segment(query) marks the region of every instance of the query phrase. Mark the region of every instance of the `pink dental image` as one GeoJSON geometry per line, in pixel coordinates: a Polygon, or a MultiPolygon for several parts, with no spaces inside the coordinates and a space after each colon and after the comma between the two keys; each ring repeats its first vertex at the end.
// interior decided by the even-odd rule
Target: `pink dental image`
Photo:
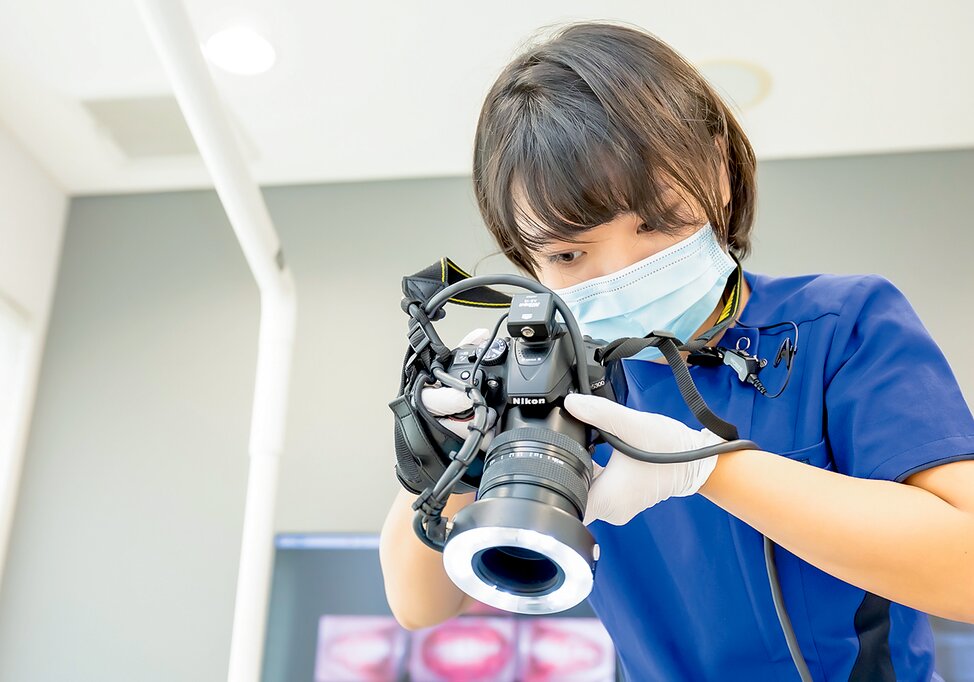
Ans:
{"type": "Polygon", "coordinates": [[[451,620],[439,626],[412,633],[412,643],[409,664],[410,682],[515,682],[515,638],[517,623],[513,618],[464,617],[451,620]]]}
{"type": "Polygon", "coordinates": [[[588,617],[524,618],[484,616],[462,616],[433,627],[410,632],[404,629],[390,616],[324,615],[319,620],[314,682],[613,682],[616,678],[614,646],[606,630],[597,619],[588,617]]]}
{"type": "Polygon", "coordinates": [[[326,615],[319,618],[318,645],[315,668],[315,682],[396,682],[406,648],[407,634],[392,617],[380,616],[334,616],[326,615]]]}
{"type": "Polygon", "coordinates": [[[558,618],[554,619],[526,619],[521,622],[519,638],[519,666],[518,682],[612,682],[615,678],[615,656],[612,642],[606,630],[596,618],[558,618]]]}

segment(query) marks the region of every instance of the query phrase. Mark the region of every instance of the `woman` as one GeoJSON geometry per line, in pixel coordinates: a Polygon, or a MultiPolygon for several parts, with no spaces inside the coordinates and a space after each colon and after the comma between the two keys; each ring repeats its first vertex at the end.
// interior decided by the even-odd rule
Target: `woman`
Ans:
{"type": "MultiPolygon", "coordinates": [[[[762,375],[767,397],[725,366],[697,366],[693,377],[709,407],[762,449],[733,452],[686,464],[648,465],[600,445],[594,455],[598,468],[584,520],[602,549],[590,603],[611,634],[629,680],[795,680],[795,672],[768,588],[761,533],[778,543],[777,562],[784,599],[803,655],[815,680],[935,680],[931,632],[924,612],[974,623],[974,422],[945,359],[903,296],[887,280],[874,276],[769,277],[746,272],[738,279],[735,261],[747,255],[755,205],[754,156],[744,133],[725,105],[692,66],[657,38],[629,27],[578,23],[518,57],[503,71],[486,98],[477,130],[473,177],[482,216],[507,258],[564,297],[586,334],[609,341],[665,328],[686,341],[711,331],[735,293],[741,298],[736,320],[708,344],[782,362],[762,375]],[[787,373],[791,378],[778,397],[772,398],[787,373]]],[[[650,349],[623,361],[628,388],[626,405],[574,394],[564,404],[574,416],[648,451],[684,451],[720,441],[693,419],[668,369],[650,349]]],[[[406,628],[430,625],[462,612],[470,602],[444,575],[439,555],[410,537],[411,495],[404,492],[396,501],[383,529],[381,553],[390,605],[406,628]]],[[[446,516],[473,500],[467,494],[451,498],[446,516]]],[[[444,415],[464,409],[462,396],[453,393],[454,407],[437,406],[444,415]]]]}

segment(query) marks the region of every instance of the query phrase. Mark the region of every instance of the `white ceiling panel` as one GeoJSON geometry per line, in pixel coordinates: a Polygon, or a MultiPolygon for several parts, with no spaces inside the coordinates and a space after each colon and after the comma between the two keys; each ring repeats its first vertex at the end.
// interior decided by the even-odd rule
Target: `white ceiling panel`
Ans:
{"type": "MultiPolygon", "coordinates": [[[[240,76],[212,70],[245,146],[254,176],[262,185],[469,174],[473,133],[482,98],[499,71],[523,43],[543,27],[581,19],[619,20],[642,26],[664,39],[716,79],[725,79],[722,62],[747,62],[767,74],[767,92],[759,102],[738,112],[761,159],[974,147],[974,39],[974,3],[964,1],[902,2],[721,2],[571,1],[493,2],[421,1],[332,3],[317,0],[185,0],[201,41],[219,29],[238,24],[250,25],[271,41],[279,56],[274,68],[259,76],[240,76]]],[[[211,186],[200,158],[191,154],[131,157],[84,102],[164,97],[172,94],[133,2],[124,0],[0,0],[0,117],[62,185],[73,194],[107,193],[211,186]]],[[[738,97],[749,100],[757,85],[726,79],[715,84],[724,91],[740,87],[738,97]]]]}

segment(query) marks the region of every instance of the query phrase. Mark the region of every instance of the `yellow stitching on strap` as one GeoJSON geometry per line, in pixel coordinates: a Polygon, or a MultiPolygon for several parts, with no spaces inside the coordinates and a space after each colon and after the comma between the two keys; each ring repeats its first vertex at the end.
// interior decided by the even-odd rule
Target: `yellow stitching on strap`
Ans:
{"type": "Polygon", "coordinates": [[[471,275],[461,269],[457,266],[451,261],[447,261],[447,265],[455,271],[460,274],[464,277],[467,278],[471,277],[471,275]]]}
{"type": "Polygon", "coordinates": [[[494,303],[470,301],[457,298],[450,298],[449,301],[460,304],[464,304],[479,307],[509,307],[510,303],[494,303]]]}
{"type": "Polygon", "coordinates": [[[738,263],[738,268],[735,274],[737,278],[727,303],[721,313],[716,324],[719,324],[729,317],[736,309],[738,304],[740,293],[742,277],[741,267],[738,263]]]}

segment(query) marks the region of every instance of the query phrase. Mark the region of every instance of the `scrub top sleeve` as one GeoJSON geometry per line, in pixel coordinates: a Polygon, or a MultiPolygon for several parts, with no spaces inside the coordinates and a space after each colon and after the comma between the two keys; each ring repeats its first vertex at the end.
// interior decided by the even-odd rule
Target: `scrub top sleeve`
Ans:
{"type": "Polygon", "coordinates": [[[847,295],[836,326],[826,365],[825,402],[828,440],[838,472],[857,477],[901,481],[914,472],[952,461],[974,458],[974,420],[945,357],[903,294],[889,281],[876,275],[859,278],[847,295]]]}

